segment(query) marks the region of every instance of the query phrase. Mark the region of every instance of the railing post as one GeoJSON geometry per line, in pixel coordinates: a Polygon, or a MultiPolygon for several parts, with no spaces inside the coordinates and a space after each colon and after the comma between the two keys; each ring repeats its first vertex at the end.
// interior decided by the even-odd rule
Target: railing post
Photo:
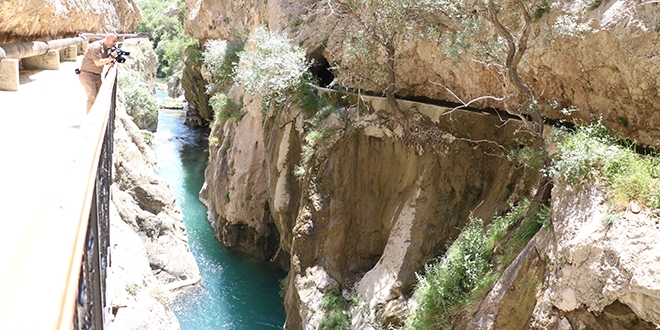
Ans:
{"type": "Polygon", "coordinates": [[[105,329],[105,324],[107,308],[106,291],[106,285],[107,269],[110,265],[110,239],[109,234],[110,222],[110,187],[112,183],[112,168],[113,138],[117,81],[115,76],[110,104],[109,116],[97,170],[96,179],[92,203],[90,211],[88,229],[85,243],[83,261],[81,266],[78,289],[78,295],[72,329],[97,330],[105,329]]]}

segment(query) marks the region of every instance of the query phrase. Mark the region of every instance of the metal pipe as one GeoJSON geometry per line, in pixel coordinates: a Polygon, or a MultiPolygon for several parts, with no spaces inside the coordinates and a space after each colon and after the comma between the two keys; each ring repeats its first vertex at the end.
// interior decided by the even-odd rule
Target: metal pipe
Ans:
{"type": "MultiPolygon", "coordinates": [[[[88,33],[84,33],[81,35],[87,38],[90,38],[98,40],[99,39],[105,38],[108,34],[100,34],[88,33]]],[[[139,33],[137,34],[117,34],[118,38],[124,38],[124,39],[128,38],[132,38],[139,37],[142,35],[149,35],[146,33],[139,33]]]]}
{"type": "Polygon", "coordinates": [[[83,42],[85,39],[82,37],[76,37],[74,38],[60,39],[48,41],[40,41],[0,45],[0,59],[7,58],[19,59],[34,56],[43,55],[52,49],[57,50],[83,42]]]}

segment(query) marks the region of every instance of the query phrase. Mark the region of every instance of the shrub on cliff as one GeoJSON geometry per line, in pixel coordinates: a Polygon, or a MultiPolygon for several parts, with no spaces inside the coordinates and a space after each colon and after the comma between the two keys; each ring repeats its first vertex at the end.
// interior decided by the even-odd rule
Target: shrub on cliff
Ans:
{"type": "Polygon", "coordinates": [[[620,141],[612,137],[602,121],[588,125],[579,127],[574,133],[561,132],[557,137],[558,142],[554,164],[548,171],[550,176],[556,179],[560,179],[575,183],[586,181],[599,181],[607,186],[610,192],[610,202],[613,207],[627,206],[631,200],[650,208],[660,208],[660,160],[655,153],[643,156],[636,153],[633,146],[624,147],[619,143],[620,141]]]}
{"type": "Polygon", "coordinates": [[[524,200],[503,216],[498,216],[485,229],[481,219],[472,218],[468,226],[464,228],[459,237],[450,245],[442,258],[426,266],[423,275],[418,275],[418,281],[414,293],[419,305],[408,318],[403,329],[427,329],[452,328],[452,317],[472,302],[480,300],[500,276],[503,270],[540,228],[548,226],[549,212],[548,207],[543,207],[523,218],[524,212],[529,206],[529,200],[524,200]],[[494,254],[495,247],[499,245],[504,246],[494,254]],[[515,229],[513,235],[506,234],[515,229]]]}
{"type": "Polygon", "coordinates": [[[119,76],[118,83],[119,87],[125,95],[127,112],[141,129],[147,129],[155,131],[158,117],[158,105],[156,104],[155,97],[144,84],[136,77],[131,74],[125,74],[119,76]]]}
{"type": "Polygon", "coordinates": [[[261,94],[267,106],[284,103],[288,94],[295,93],[304,82],[304,76],[310,65],[306,58],[305,51],[299,47],[291,43],[289,39],[275,32],[267,31],[265,27],[261,26],[254,31],[248,39],[245,50],[239,53],[239,62],[235,69],[236,81],[243,84],[247,92],[251,94],[261,94]]]}
{"type": "Polygon", "coordinates": [[[205,43],[202,55],[202,60],[212,78],[212,82],[206,86],[207,90],[206,92],[210,95],[217,91],[226,92],[234,83],[234,79],[235,75],[234,70],[235,65],[239,62],[239,52],[243,51],[244,45],[244,41],[230,41],[218,39],[216,40],[210,40],[205,43]]]}

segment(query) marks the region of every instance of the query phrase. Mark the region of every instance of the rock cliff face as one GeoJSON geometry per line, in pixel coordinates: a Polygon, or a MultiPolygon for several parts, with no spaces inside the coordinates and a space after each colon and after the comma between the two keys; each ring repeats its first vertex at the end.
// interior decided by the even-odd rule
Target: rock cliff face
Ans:
{"type": "Polygon", "coordinates": [[[141,18],[140,12],[134,0],[92,0],[88,1],[62,0],[47,1],[43,0],[33,0],[27,1],[9,0],[0,3],[0,43],[25,42],[35,40],[46,40],[67,37],[71,37],[84,32],[97,33],[114,31],[118,33],[132,33],[139,22],[141,18]]]}
{"type": "Polygon", "coordinates": [[[175,283],[179,281],[192,282],[199,280],[199,270],[188,246],[186,234],[182,221],[182,216],[175,202],[173,193],[165,181],[158,177],[154,151],[144,142],[144,135],[125,112],[117,111],[117,125],[115,135],[115,189],[113,193],[113,199],[123,220],[136,232],[140,235],[148,252],[150,265],[157,277],[164,283],[175,283]]]}
{"type": "Polygon", "coordinates": [[[538,233],[507,270],[495,287],[481,304],[468,324],[470,329],[653,329],[659,324],[660,284],[653,271],[659,267],[657,257],[660,253],[655,243],[659,237],[657,216],[648,211],[633,211],[613,212],[605,204],[606,193],[604,188],[595,184],[583,185],[572,185],[560,183],[553,188],[552,207],[552,219],[553,231],[544,230],[538,233]],[[614,219],[610,225],[605,220],[606,216],[614,219]]]}
{"type": "MultiPolygon", "coordinates": [[[[354,289],[369,311],[355,310],[350,321],[353,329],[372,329],[379,323],[398,323],[415,303],[409,297],[417,273],[429,259],[444,253],[445,244],[456,236],[471,214],[487,219],[527,192],[537,178],[508,162],[493,141],[509,150],[525,142],[512,126],[499,127],[501,119],[476,112],[458,112],[441,116],[443,109],[417,103],[401,103],[416,128],[409,133],[396,128],[384,110],[385,100],[369,97],[370,112],[348,108],[337,109],[318,125],[295,109],[263,117],[260,101],[234,88],[229,95],[238,104],[242,98],[245,117],[213,127],[205,187],[201,193],[219,241],[230,247],[282,265],[290,271],[285,286],[286,329],[316,329],[324,315],[320,297],[330,289],[339,288],[348,301],[354,289]],[[322,141],[310,143],[311,129],[321,133],[322,141]],[[312,147],[314,153],[308,161],[302,154],[312,147]]],[[[552,196],[553,232],[541,231],[523,250],[488,295],[457,328],[482,329],[652,329],[658,321],[658,279],[652,272],[659,252],[654,246],[657,214],[620,213],[614,227],[603,226],[602,191],[593,187],[571,186],[558,182],[552,196]]],[[[628,138],[644,144],[658,145],[660,66],[658,23],[660,5],[654,2],[605,1],[588,2],[553,1],[550,10],[539,20],[520,74],[545,102],[557,101],[559,107],[543,114],[552,119],[568,119],[557,109],[572,106],[581,109],[570,117],[585,120],[599,115],[628,138]],[[560,34],[557,24],[569,16],[585,28],[580,34],[560,34]]],[[[316,61],[332,63],[345,52],[343,25],[326,2],[273,0],[230,2],[226,1],[188,0],[186,30],[201,41],[214,38],[231,39],[267,22],[270,29],[284,31],[316,61]]],[[[489,95],[500,96],[509,92],[486,67],[468,61],[456,62],[444,56],[444,43],[414,40],[400,48],[401,59],[397,68],[399,95],[456,101],[455,96],[432,82],[444,84],[463,100],[489,95]]],[[[474,106],[499,106],[484,100],[474,106]]]]}
{"type": "Polygon", "coordinates": [[[153,48],[152,42],[146,38],[131,38],[124,41],[121,46],[122,50],[130,52],[131,56],[125,56],[126,60],[123,64],[119,64],[121,68],[125,68],[136,73],[141,81],[149,85],[152,90],[156,81],[156,70],[159,64],[157,56],[153,48]]]}
{"type": "Polygon", "coordinates": [[[201,72],[201,64],[195,61],[188,61],[182,73],[181,84],[184,90],[184,94],[190,108],[186,118],[192,121],[185,124],[192,126],[202,126],[210,121],[212,116],[212,110],[208,103],[209,99],[209,95],[206,94],[206,86],[207,82],[203,79],[201,72]]]}
{"type": "MultiPolygon", "coordinates": [[[[657,145],[659,140],[660,102],[660,54],[656,45],[660,43],[660,35],[657,31],[660,5],[654,2],[614,1],[598,1],[595,9],[588,2],[552,1],[551,10],[539,20],[525,60],[520,70],[523,78],[539,94],[541,102],[556,101],[560,108],[546,112],[548,117],[566,119],[559,111],[562,107],[575,106],[581,109],[571,117],[589,121],[590,115],[602,115],[612,126],[630,138],[644,144],[657,145]],[[565,28],[575,28],[579,23],[588,28],[583,33],[563,34],[565,28]]],[[[332,63],[346,51],[343,47],[345,22],[341,22],[328,4],[309,1],[224,1],[188,0],[185,27],[192,36],[201,40],[220,38],[228,40],[247,33],[256,26],[267,22],[271,29],[285,31],[296,43],[307,49],[308,55],[318,61],[332,63]]],[[[400,48],[401,59],[397,68],[399,95],[422,97],[457,102],[456,98],[443,88],[429,82],[443,83],[464,101],[486,95],[501,96],[515,91],[503,89],[497,77],[484,66],[468,61],[459,62],[444,56],[445,46],[442,39],[430,42],[416,40],[400,48]]],[[[502,105],[487,101],[473,104],[481,107],[502,105]]]]}
{"type": "MultiPolygon", "coordinates": [[[[226,245],[264,259],[275,261],[290,269],[286,289],[287,329],[314,328],[324,314],[319,311],[320,296],[329,289],[337,287],[349,291],[353,288],[374,308],[387,306],[380,318],[397,320],[404,316],[403,296],[410,293],[418,272],[428,260],[442,252],[448,239],[454,238],[471,214],[488,218],[494,210],[503,210],[511,200],[534,182],[535,177],[516,167],[504,157],[496,143],[510,148],[525,140],[513,134],[515,125],[497,129],[498,117],[458,111],[442,117],[443,108],[408,102],[402,105],[416,116],[419,129],[416,134],[406,135],[389,127],[381,112],[387,103],[381,98],[370,98],[371,113],[342,108],[333,113],[316,129],[333,133],[317,146],[309,171],[296,178],[294,170],[300,163],[308,122],[296,109],[268,118],[262,118],[260,99],[243,97],[246,113],[239,123],[231,120],[211,132],[210,162],[201,196],[209,208],[209,217],[220,241],[226,245]]],[[[235,99],[241,99],[235,89],[232,94],[235,99]]]]}

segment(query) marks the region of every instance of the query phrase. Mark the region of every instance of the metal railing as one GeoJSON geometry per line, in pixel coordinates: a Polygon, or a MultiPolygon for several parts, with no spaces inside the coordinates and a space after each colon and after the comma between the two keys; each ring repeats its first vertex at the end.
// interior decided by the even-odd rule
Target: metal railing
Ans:
{"type": "Polygon", "coordinates": [[[11,259],[9,270],[0,283],[0,329],[55,329],[60,330],[81,329],[104,330],[106,313],[105,284],[106,270],[110,263],[109,219],[110,189],[112,178],[112,162],[114,119],[117,79],[117,70],[110,67],[95,102],[79,128],[75,142],[65,148],[73,151],[72,158],[48,187],[52,190],[43,201],[34,201],[38,208],[20,245],[11,259]]]}
{"type": "Polygon", "coordinates": [[[78,289],[75,313],[73,320],[73,329],[104,329],[107,309],[106,288],[107,269],[110,265],[110,240],[109,236],[110,220],[110,187],[112,183],[112,166],[113,140],[116,94],[117,85],[116,80],[112,83],[112,90],[108,120],[101,149],[99,162],[97,168],[96,178],[87,231],[83,257],[78,284],[78,289]]]}

